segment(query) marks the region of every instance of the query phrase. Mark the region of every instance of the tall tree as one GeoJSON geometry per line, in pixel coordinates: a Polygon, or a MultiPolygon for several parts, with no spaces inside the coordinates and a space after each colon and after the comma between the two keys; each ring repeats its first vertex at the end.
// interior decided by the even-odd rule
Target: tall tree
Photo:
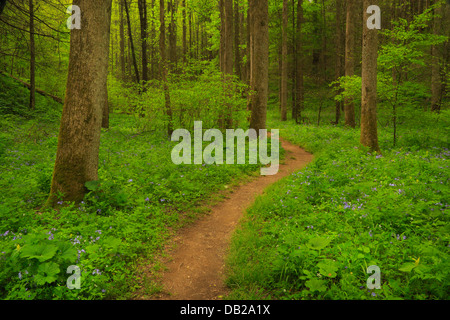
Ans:
{"type": "Polygon", "coordinates": [[[35,94],[36,90],[35,79],[35,66],[36,60],[35,45],[35,41],[34,18],[34,5],[33,0],[29,0],[29,16],[30,14],[29,22],[30,44],[30,101],[29,105],[30,109],[35,109],[35,94]]]}
{"type": "MultiPolygon", "coordinates": [[[[149,79],[148,74],[148,49],[147,51],[148,43],[148,24],[147,5],[146,0],[138,0],[138,6],[140,22],[141,32],[141,48],[142,54],[141,52],[142,62],[142,80],[146,83],[149,79]]],[[[144,91],[145,89],[145,83],[144,84],[144,91]]]]}
{"type": "Polygon", "coordinates": [[[120,40],[120,58],[121,76],[122,80],[125,80],[126,71],[125,66],[125,42],[124,21],[124,17],[123,12],[124,4],[124,0],[119,0],[119,12],[120,18],[119,16],[120,22],[119,26],[120,40]]]}
{"type": "Polygon", "coordinates": [[[287,109],[288,89],[287,82],[288,74],[287,57],[288,53],[287,46],[287,38],[288,16],[288,4],[287,0],[283,0],[282,17],[282,39],[281,62],[281,91],[280,95],[281,113],[281,121],[287,121],[287,109]]]}
{"type": "Polygon", "coordinates": [[[268,7],[268,0],[249,0],[249,9],[251,18],[250,37],[250,88],[253,93],[249,96],[249,110],[251,111],[250,128],[255,129],[258,133],[260,129],[266,129],[266,117],[268,97],[268,76],[269,54],[269,30],[268,7]]]}
{"type": "Polygon", "coordinates": [[[128,34],[130,45],[132,56],[132,60],[135,72],[135,78],[137,83],[141,82],[140,81],[140,77],[136,58],[135,49],[133,41],[132,33],[130,16],[129,7],[127,3],[127,0],[123,0],[125,8],[127,20],[128,34]]]}
{"type": "MultiPolygon", "coordinates": [[[[355,26],[357,13],[356,11],[357,1],[353,0],[347,0],[346,34],[345,59],[345,76],[350,77],[354,75],[355,69],[355,26]]],[[[345,123],[346,125],[354,128],[356,126],[355,117],[355,107],[352,98],[346,98],[344,103],[345,119],[345,123]]]]}
{"type": "Polygon", "coordinates": [[[55,206],[61,194],[63,201],[73,201],[78,202],[82,200],[86,191],[85,182],[98,180],[98,161],[102,116],[102,110],[106,95],[108,67],[109,44],[110,38],[109,34],[111,19],[111,10],[112,0],[74,0],[72,4],[81,7],[81,29],[71,29],[70,48],[67,87],[61,121],[56,158],[50,192],[46,205],[55,206]]]}
{"type": "Polygon", "coordinates": [[[165,11],[165,7],[164,0],[160,0],[160,45],[161,67],[161,77],[162,81],[165,100],[165,106],[168,124],[168,136],[170,137],[173,131],[172,122],[172,114],[170,98],[170,94],[168,84],[168,65],[166,55],[166,42],[165,11]]]}
{"type": "Polygon", "coordinates": [[[296,45],[296,69],[297,67],[296,76],[296,102],[295,111],[293,117],[298,123],[298,119],[301,118],[301,113],[303,109],[304,101],[304,66],[303,39],[302,35],[303,19],[303,9],[302,5],[304,0],[297,0],[297,28],[296,32],[297,36],[296,45]]]}
{"type": "Polygon", "coordinates": [[[368,12],[369,5],[378,5],[378,0],[364,0],[363,36],[362,59],[362,88],[361,111],[361,128],[360,143],[365,146],[370,148],[370,150],[379,153],[380,149],[378,144],[377,123],[377,68],[378,46],[378,30],[374,27],[370,30],[367,23],[370,16],[368,12]]]}
{"type": "MultiPolygon", "coordinates": [[[[223,0],[224,27],[223,30],[224,33],[223,38],[223,63],[224,85],[225,91],[231,93],[231,89],[230,85],[232,80],[231,77],[233,74],[234,61],[233,57],[234,37],[234,29],[233,22],[234,24],[233,13],[233,0],[223,0]]],[[[224,117],[223,121],[221,120],[223,126],[227,128],[231,128],[232,124],[232,114],[231,106],[226,103],[224,113],[221,115],[224,117]]]]}
{"type": "Polygon", "coordinates": [[[169,54],[170,66],[170,70],[172,70],[176,69],[177,63],[177,37],[176,22],[175,18],[176,12],[176,0],[174,3],[174,0],[169,0],[168,5],[168,12],[170,13],[169,32],[169,54]]]}
{"type": "Polygon", "coordinates": [[[186,0],[182,0],[182,36],[183,56],[183,62],[186,63],[187,59],[187,34],[186,15],[186,0]]]}
{"type": "MultiPolygon", "coordinates": [[[[342,21],[343,7],[343,0],[336,0],[336,14],[335,37],[335,47],[336,51],[335,58],[335,79],[337,80],[345,74],[344,65],[344,58],[345,36],[343,33],[343,25],[342,21]]],[[[341,114],[341,110],[343,106],[342,101],[336,101],[335,116],[335,123],[338,124],[340,120],[341,114]]],[[[340,94],[339,86],[337,86],[337,94],[340,94]]]]}
{"type": "MultiPolygon", "coordinates": [[[[431,80],[431,111],[436,112],[440,111],[445,89],[443,78],[442,76],[445,64],[448,64],[448,55],[449,57],[448,48],[448,40],[447,43],[442,45],[433,45],[431,53],[432,53],[432,58],[431,69],[432,73],[431,80]],[[447,58],[444,57],[444,52],[447,52],[447,58]]],[[[449,7],[449,4],[441,3],[441,5],[434,9],[433,22],[432,26],[433,30],[433,34],[438,35],[442,35],[443,25],[443,21],[448,18],[448,10],[444,10],[449,7]]]]}

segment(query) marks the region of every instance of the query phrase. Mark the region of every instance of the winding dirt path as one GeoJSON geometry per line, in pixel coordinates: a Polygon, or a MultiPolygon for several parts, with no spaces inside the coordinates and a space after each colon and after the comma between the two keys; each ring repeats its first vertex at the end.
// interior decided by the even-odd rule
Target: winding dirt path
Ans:
{"type": "Polygon", "coordinates": [[[179,231],[175,239],[176,246],[171,254],[171,258],[166,264],[168,270],[162,274],[162,283],[165,291],[152,298],[162,300],[216,300],[227,294],[229,289],[224,285],[224,259],[233,233],[245,211],[255,200],[257,196],[261,195],[268,186],[296,171],[300,170],[313,160],[313,156],[297,146],[280,139],[281,145],[286,151],[284,163],[281,163],[278,173],[272,176],[259,176],[248,183],[236,187],[226,200],[219,203],[213,207],[210,213],[187,227],[179,231]]]}

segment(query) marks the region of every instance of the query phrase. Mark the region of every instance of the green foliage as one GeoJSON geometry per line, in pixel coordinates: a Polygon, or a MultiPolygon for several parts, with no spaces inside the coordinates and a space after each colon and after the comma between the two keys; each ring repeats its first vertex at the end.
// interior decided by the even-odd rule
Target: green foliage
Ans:
{"type": "MultiPolygon", "coordinates": [[[[212,200],[212,196],[225,189],[235,180],[254,174],[260,165],[176,165],[171,162],[171,151],[176,143],[170,141],[160,130],[143,132],[136,117],[112,113],[109,130],[103,130],[99,158],[99,180],[86,182],[87,193],[83,202],[78,204],[59,202],[57,210],[40,211],[48,195],[57,145],[58,121],[52,122],[43,115],[34,119],[27,120],[16,115],[2,117],[0,168],[1,172],[0,185],[0,229],[0,299],[128,299],[140,286],[152,291],[159,291],[154,279],[141,280],[142,273],[138,268],[139,259],[153,260],[157,256],[175,230],[195,217],[207,202],[212,200]],[[66,268],[71,265],[77,265],[81,271],[80,289],[70,289],[65,285],[69,275],[66,268]]],[[[41,99],[36,109],[43,108],[41,99]]]]}
{"type": "Polygon", "coordinates": [[[364,148],[358,148],[359,131],[329,126],[321,128],[305,125],[300,126],[271,120],[271,126],[281,128],[281,135],[315,153],[316,158],[312,164],[275,185],[250,208],[243,224],[234,237],[228,262],[228,283],[234,290],[230,298],[247,299],[245,292],[258,288],[260,296],[269,296],[278,299],[447,299],[450,282],[448,195],[449,191],[448,180],[445,173],[448,168],[449,145],[446,136],[426,142],[425,136],[434,132],[426,131],[414,141],[401,141],[401,146],[388,148],[389,135],[383,130],[379,136],[384,156],[369,155],[364,148]],[[366,271],[369,265],[378,265],[381,270],[381,290],[367,290],[366,283],[369,276],[366,271]]]}
{"type": "MultiPolygon", "coordinates": [[[[248,114],[246,102],[243,98],[246,86],[234,78],[226,86],[221,74],[216,71],[216,65],[206,62],[197,62],[185,67],[183,74],[171,74],[169,81],[170,102],[172,114],[172,127],[177,128],[193,129],[194,121],[203,121],[203,128],[220,128],[220,120],[224,113],[224,108],[228,109],[232,117],[233,127],[247,126],[246,121],[248,114]]],[[[142,130],[150,130],[163,131],[169,120],[166,114],[165,100],[161,84],[155,81],[146,86],[145,92],[141,92],[139,86],[126,86],[117,80],[110,79],[109,84],[111,98],[110,102],[115,112],[133,114],[135,118],[136,126],[142,130]]]]}

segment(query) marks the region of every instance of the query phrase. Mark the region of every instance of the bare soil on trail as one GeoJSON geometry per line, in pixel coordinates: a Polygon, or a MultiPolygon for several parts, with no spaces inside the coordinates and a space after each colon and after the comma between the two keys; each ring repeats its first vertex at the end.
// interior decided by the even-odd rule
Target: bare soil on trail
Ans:
{"type": "Polygon", "coordinates": [[[313,156],[299,147],[284,140],[280,139],[281,146],[285,149],[285,159],[280,165],[278,174],[270,176],[259,176],[247,183],[236,187],[227,199],[213,206],[211,212],[178,232],[174,240],[175,244],[173,251],[169,253],[169,258],[165,263],[167,270],[162,272],[161,283],[164,291],[151,297],[156,300],[217,300],[226,295],[230,290],[224,285],[225,275],[225,259],[232,235],[245,211],[268,186],[289,175],[303,168],[312,161],[313,156]]]}

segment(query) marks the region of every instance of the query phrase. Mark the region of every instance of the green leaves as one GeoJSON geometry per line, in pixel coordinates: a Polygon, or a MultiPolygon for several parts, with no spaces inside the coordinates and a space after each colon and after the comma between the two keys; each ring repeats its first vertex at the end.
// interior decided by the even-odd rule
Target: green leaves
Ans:
{"type": "Polygon", "coordinates": [[[335,261],[328,259],[324,259],[324,260],[318,263],[317,266],[318,268],[319,266],[319,271],[321,275],[331,278],[335,278],[337,274],[336,273],[337,269],[338,271],[338,265],[335,261]]]}
{"type": "Polygon", "coordinates": [[[36,259],[40,262],[42,262],[52,259],[58,249],[58,247],[54,245],[50,245],[40,244],[38,245],[25,245],[21,250],[21,256],[28,259],[36,259]]]}
{"type": "Polygon", "coordinates": [[[315,279],[311,279],[311,280],[306,281],[305,286],[309,288],[310,290],[314,292],[314,291],[323,292],[327,290],[326,283],[326,281],[322,280],[315,279]]]}
{"type": "Polygon", "coordinates": [[[57,280],[60,270],[58,264],[54,262],[49,262],[39,265],[38,269],[38,273],[35,277],[35,280],[38,285],[43,285],[47,283],[51,283],[57,280]]]}
{"type": "Polygon", "coordinates": [[[321,237],[318,237],[310,239],[306,245],[309,248],[315,250],[320,250],[326,247],[331,241],[331,239],[321,237]]]}

